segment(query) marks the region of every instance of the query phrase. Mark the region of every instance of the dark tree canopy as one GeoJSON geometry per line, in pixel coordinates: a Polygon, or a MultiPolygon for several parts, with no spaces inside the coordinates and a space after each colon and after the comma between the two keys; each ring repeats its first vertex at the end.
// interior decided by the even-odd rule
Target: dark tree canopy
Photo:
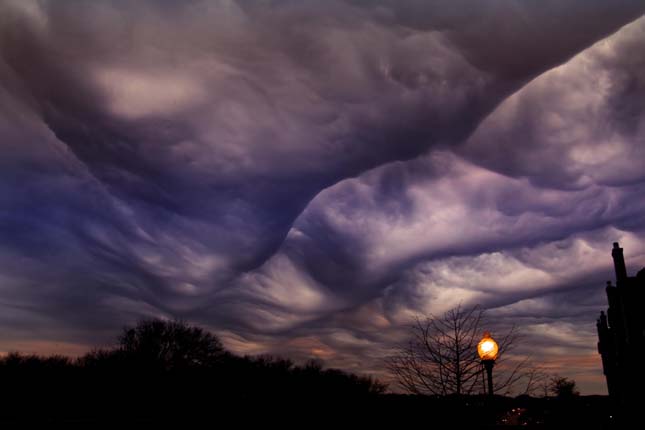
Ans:
{"type": "Polygon", "coordinates": [[[217,336],[197,327],[175,320],[144,320],[133,326],[124,328],[118,337],[118,343],[111,348],[94,350],[76,359],[55,356],[47,357],[14,353],[0,357],[0,403],[3,407],[0,422],[7,417],[23,422],[25,417],[35,415],[80,420],[108,417],[112,419],[162,419],[166,416],[179,418],[184,422],[187,417],[212,419],[213,410],[226,414],[236,408],[255,411],[261,409],[276,410],[287,405],[318,405],[322,402],[332,402],[336,405],[355,404],[359,401],[371,401],[384,392],[386,386],[371,377],[356,375],[335,369],[325,369],[320,362],[311,361],[299,366],[287,359],[269,356],[238,356],[226,351],[217,336]]]}
{"type": "Polygon", "coordinates": [[[225,352],[220,340],[214,335],[198,327],[190,326],[180,321],[167,321],[155,319],[156,320],[143,320],[134,327],[125,327],[119,339],[119,350],[131,362],[166,371],[200,367],[210,367],[220,361],[225,352]]]}
{"type": "Polygon", "coordinates": [[[572,379],[571,379],[557,375],[551,378],[550,389],[553,395],[560,398],[568,398],[579,395],[579,393],[576,389],[576,382],[572,379]]]}

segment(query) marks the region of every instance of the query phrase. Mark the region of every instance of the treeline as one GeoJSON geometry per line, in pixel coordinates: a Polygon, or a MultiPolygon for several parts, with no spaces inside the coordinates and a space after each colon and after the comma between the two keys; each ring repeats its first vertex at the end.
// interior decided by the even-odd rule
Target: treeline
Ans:
{"type": "Polygon", "coordinates": [[[217,337],[199,328],[175,321],[148,320],[123,330],[114,347],[92,351],[79,358],[56,356],[47,357],[12,353],[0,358],[0,424],[10,423],[14,426],[35,421],[52,422],[77,422],[126,424],[143,421],[159,424],[174,423],[180,428],[197,427],[186,423],[206,422],[212,427],[244,426],[260,422],[267,426],[290,427],[316,427],[326,423],[334,426],[355,424],[361,428],[372,426],[399,428],[418,425],[419,419],[433,429],[527,428],[532,429],[573,428],[608,429],[609,405],[606,397],[561,396],[552,398],[465,396],[433,396],[384,394],[385,386],[374,379],[333,369],[326,369],[314,360],[298,366],[288,359],[266,356],[238,356],[227,351],[217,337]]]}
{"type": "Polygon", "coordinates": [[[226,351],[217,337],[199,328],[176,321],[149,320],[123,330],[114,348],[96,350],[76,359],[60,356],[45,357],[12,353],[0,358],[0,406],[0,419],[35,419],[34,413],[44,419],[88,419],[104,417],[115,419],[122,417],[147,419],[195,417],[242,406],[318,403],[324,401],[358,400],[373,397],[385,391],[385,386],[374,379],[333,369],[324,369],[320,363],[313,361],[297,366],[290,360],[271,356],[241,357],[226,351]]]}

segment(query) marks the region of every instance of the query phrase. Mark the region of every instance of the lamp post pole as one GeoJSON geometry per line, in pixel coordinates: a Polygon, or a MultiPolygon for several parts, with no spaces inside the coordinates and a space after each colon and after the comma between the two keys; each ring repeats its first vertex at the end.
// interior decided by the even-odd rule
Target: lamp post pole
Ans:
{"type": "Polygon", "coordinates": [[[486,360],[482,360],[482,363],[486,371],[487,377],[487,382],[488,394],[489,396],[493,396],[493,385],[492,372],[495,361],[490,359],[486,360]]]}
{"type": "Polygon", "coordinates": [[[499,348],[495,340],[491,337],[489,332],[485,332],[477,347],[477,351],[481,360],[481,362],[486,371],[487,377],[487,387],[488,395],[492,397],[493,393],[492,371],[498,354],[499,348]]]}

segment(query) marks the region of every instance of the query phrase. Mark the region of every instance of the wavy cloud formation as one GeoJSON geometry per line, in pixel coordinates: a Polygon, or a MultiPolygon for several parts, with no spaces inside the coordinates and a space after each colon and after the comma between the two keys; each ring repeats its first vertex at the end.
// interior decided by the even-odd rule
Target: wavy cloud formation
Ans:
{"type": "Polygon", "coordinates": [[[582,364],[577,377],[587,392],[603,391],[592,326],[598,310],[604,306],[602,284],[611,274],[607,249],[614,240],[624,242],[632,271],[643,264],[643,219],[645,108],[644,6],[638,1],[531,2],[514,0],[440,2],[428,1],[261,1],[116,2],[20,1],[5,1],[0,7],[0,238],[1,350],[75,353],[110,341],[117,327],[144,316],[179,317],[213,328],[236,352],[276,352],[299,358],[318,357],[349,370],[383,375],[379,358],[405,336],[405,324],[417,313],[439,313],[458,303],[481,303],[502,321],[523,321],[533,343],[551,347],[554,369],[577,358],[582,364]]]}

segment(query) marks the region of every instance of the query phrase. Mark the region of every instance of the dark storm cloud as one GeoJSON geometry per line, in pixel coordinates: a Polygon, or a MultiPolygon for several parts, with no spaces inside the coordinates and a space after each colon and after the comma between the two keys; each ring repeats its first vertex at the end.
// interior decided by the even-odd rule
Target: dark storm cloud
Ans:
{"type": "Polygon", "coordinates": [[[238,351],[287,351],[298,357],[317,355],[346,368],[379,370],[368,351],[383,351],[401,336],[400,325],[416,311],[437,311],[455,303],[478,301],[495,309],[539,299],[564,285],[583,285],[579,278],[554,281],[539,264],[548,244],[568,241],[597,251],[618,236],[636,243],[642,228],[642,137],[642,66],[643,24],[639,21],[558,68],[550,70],[644,13],[642,2],[571,2],[495,1],[484,2],[290,1],[89,2],[5,1],[0,8],[0,134],[2,145],[0,196],[0,302],[6,310],[1,324],[15,335],[2,341],[9,348],[18,339],[94,344],[107,341],[110,330],[143,315],[184,317],[213,327],[238,351]],[[481,276],[502,280],[488,289],[473,286],[481,276]],[[524,277],[526,286],[513,286],[513,276],[524,277]]]}
{"type": "Polygon", "coordinates": [[[477,2],[462,0],[447,2],[439,0],[414,0],[402,2],[394,0],[350,0],[355,4],[370,8],[375,16],[393,23],[417,29],[444,32],[469,61],[478,68],[508,79],[522,79],[561,63],[588,46],[590,41],[608,35],[644,12],[642,3],[636,0],[614,2],[579,0],[563,2],[556,0],[530,0],[526,1],[496,0],[477,2]]]}

